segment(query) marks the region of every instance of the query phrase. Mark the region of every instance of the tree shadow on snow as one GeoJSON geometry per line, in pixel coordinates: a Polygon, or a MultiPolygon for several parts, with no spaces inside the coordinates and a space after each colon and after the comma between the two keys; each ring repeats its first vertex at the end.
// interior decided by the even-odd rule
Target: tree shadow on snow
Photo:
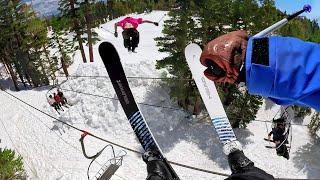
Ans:
{"type": "MultiPolygon", "coordinates": [[[[140,106],[141,109],[157,141],[160,145],[163,151],[167,152],[174,148],[175,145],[182,141],[190,142],[197,145],[202,152],[210,159],[224,169],[228,169],[229,168],[226,157],[222,150],[222,146],[211,122],[201,123],[193,123],[188,121],[188,114],[182,111],[176,110],[164,109],[144,106],[140,106]],[[157,119],[165,120],[165,122],[158,122],[156,117],[160,117],[157,119]]],[[[252,135],[251,131],[240,129],[235,131],[239,141],[244,145],[251,143],[247,138],[252,135]]],[[[154,100],[163,94],[157,88],[149,91],[146,98],[144,103],[156,103],[157,100],[154,100]]],[[[157,105],[162,104],[158,100],[157,105]]],[[[174,106],[166,104],[162,106],[174,106]]],[[[167,94],[166,90],[163,95],[167,94]]],[[[161,102],[164,103],[169,103],[167,102],[161,102]]]]}
{"type": "MultiPolygon", "coordinates": [[[[5,79],[0,79],[0,88],[2,88],[4,90],[10,90],[15,91],[15,88],[13,83],[11,79],[12,78],[7,78],[5,79]]],[[[27,88],[23,86],[23,84],[18,82],[18,85],[17,85],[20,90],[31,89],[29,88],[32,88],[27,86],[27,88]]]]}
{"type": "MultiPolygon", "coordinates": [[[[21,92],[22,91],[27,91],[31,90],[36,91],[47,91],[53,86],[49,85],[46,85],[38,87],[33,87],[30,85],[26,83],[26,88],[22,83],[18,81],[18,83],[17,85],[21,92]]],[[[16,91],[16,90],[12,81],[11,78],[8,78],[4,79],[0,79],[0,88],[4,89],[2,90],[7,90],[16,91]]]]}
{"type": "Polygon", "coordinates": [[[243,146],[244,146],[254,143],[254,141],[248,139],[249,137],[255,135],[247,129],[234,128],[234,131],[236,135],[237,139],[241,144],[243,146]]]}
{"type": "Polygon", "coordinates": [[[302,171],[307,174],[307,178],[309,179],[319,178],[320,176],[320,138],[316,138],[318,139],[313,139],[312,142],[300,147],[293,155],[292,159],[295,164],[293,165],[298,168],[302,171]]]}
{"type": "Polygon", "coordinates": [[[292,119],[294,124],[301,124],[299,125],[303,124],[304,120],[304,118],[300,117],[295,117],[292,119]]]}

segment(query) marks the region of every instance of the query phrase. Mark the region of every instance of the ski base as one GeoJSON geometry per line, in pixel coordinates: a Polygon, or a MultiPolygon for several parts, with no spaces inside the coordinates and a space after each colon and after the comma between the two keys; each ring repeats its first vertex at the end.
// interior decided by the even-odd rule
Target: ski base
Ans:
{"type": "Polygon", "coordinates": [[[171,166],[163,155],[163,154],[144,118],[139,108],[138,107],[128,83],[125,73],[123,69],[119,55],[116,49],[110,42],[104,42],[99,45],[99,53],[107,71],[110,79],[123,109],[129,122],[137,137],[142,146],[145,151],[150,151],[155,150],[159,152],[162,160],[166,166],[174,180],[179,180],[179,178],[171,166]]]}

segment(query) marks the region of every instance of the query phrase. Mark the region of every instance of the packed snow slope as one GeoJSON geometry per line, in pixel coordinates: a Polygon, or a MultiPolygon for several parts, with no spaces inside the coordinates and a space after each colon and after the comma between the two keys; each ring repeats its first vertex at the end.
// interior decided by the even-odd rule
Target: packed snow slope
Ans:
{"type": "MultiPolygon", "coordinates": [[[[23,156],[25,168],[30,179],[87,179],[86,173],[90,160],[86,159],[82,154],[79,140],[81,133],[60,123],[37,111],[23,104],[0,90],[0,136],[1,140],[0,147],[6,147],[14,149],[23,156]]],[[[134,78],[129,78],[129,83],[137,102],[142,103],[140,107],[156,139],[169,160],[204,169],[224,173],[230,173],[227,161],[210,121],[192,119],[188,114],[181,110],[162,108],[145,105],[149,104],[168,107],[178,108],[175,102],[171,101],[166,87],[160,85],[161,81],[157,80],[134,78]]],[[[7,92],[11,93],[34,106],[68,123],[111,141],[142,152],[141,146],[138,142],[127,120],[120,104],[117,100],[110,79],[102,77],[75,77],[65,81],[60,80],[61,86],[71,106],[59,115],[47,104],[46,97],[56,90],[49,87],[45,87],[17,92],[11,91],[9,84],[5,87],[7,92]]],[[[286,178],[304,178],[315,179],[320,177],[320,144],[309,136],[307,127],[295,125],[293,127],[293,138],[290,161],[277,156],[274,149],[267,149],[263,146],[268,145],[263,139],[271,127],[270,123],[255,121],[248,125],[247,129],[235,129],[239,141],[243,144],[245,153],[256,165],[277,177],[286,178]]],[[[74,63],[69,69],[73,76],[108,76],[98,53],[98,46],[100,42],[107,41],[112,42],[119,52],[127,77],[160,77],[162,71],[155,69],[156,61],[168,55],[164,53],[159,53],[154,38],[162,36],[163,20],[167,19],[166,12],[160,11],[154,11],[149,14],[131,15],[154,21],[162,20],[159,27],[149,24],[139,25],[140,43],[136,53],[128,53],[123,46],[121,32],[117,39],[112,35],[114,23],[119,19],[109,22],[96,29],[101,40],[94,47],[94,63],[82,64],[79,52],[74,57],[74,63]]],[[[114,180],[142,180],[147,176],[146,167],[139,154],[127,151],[127,155],[123,158],[123,163],[112,178],[114,180]]],[[[225,177],[184,168],[173,165],[178,175],[184,180],[224,179],[225,177]]],[[[271,120],[276,113],[279,107],[267,101],[259,111],[257,119],[264,120],[271,120]]],[[[108,143],[87,136],[85,142],[88,154],[93,155],[108,143]]],[[[90,170],[90,175],[92,178],[106,161],[111,158],[111,150],[107,148],[92,166],[90,170]]],[[[306,120],[294,121],[299,124],[307,124],[306,120]]],[[[116,154],[121,152],[121,148],[114,146],[116,154]]]]}

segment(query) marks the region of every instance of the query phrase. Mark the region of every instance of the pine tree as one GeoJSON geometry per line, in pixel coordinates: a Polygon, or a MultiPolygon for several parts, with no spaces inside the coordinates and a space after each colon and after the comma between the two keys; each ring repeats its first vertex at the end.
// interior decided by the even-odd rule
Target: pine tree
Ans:
{"type": "Polygon", "coordinates": [[[80,50],[84,64],[85,63],[87,62],[86,56],[84,51],[82,35],[83,35],[83,30],[80,25],[81,19],[81,18],[79,15],[79,10],[80,6],[78,1],[76,0],[60,0],[59,3],[59,9],[62,15],[63,16],[71,21],[70,26],[71,24],[70,31],[75,31],[75,38],[78,42],[78,46],[75,46],[75,48],[80,50]]]}
{"type": "Polygon", "coordinates": [[[30,19],[25,31],[26,38],[24,40],[24,46],[29,49],[29,59],[35,66],[37,70],[39,70],[37,77],[39,79],[40,85],[47,85],[49,84],[48,75],[50,75],[48,66],[50,66],[50,62],[51,60],[49,55],[49,51],[47,49],[48,43],[47,30],[46,25],[44,21],[36,17],[30,19]]]}
{"type": "Polygon", "coordinates": [[[10,42],[10,40],[12,37],[12,33],[10,30],[9,25],[10,25],[8,21],[9,17],[8,12],[8,1],[0,1],[0,57],[1,61],[10,74],[12,80],[15,88],[17,91],[20,90],[18,86],[17,78],[12,66],[12,60],[8,54],[9,48],[8,42],[10,42]]]}
{"type": "Polygon", "coordinates": [[[24,33],[25,28],[27,24],[21,23],[27,21],[31,13],[28,13],[29,9],[26,5],[24,5],[18,0],[7,0],[5,6],[5,22],[8,26],[6,28],[9,33],[8,35],[9,40],[6,45],[8,50],[5,54],[11,55],[7,59],[11,64],[8,66],[13,68],[17,73],[20,80],[26,88],[25,76],[28,76],[28,71],[27,67],[28,57],[27,59],[28,54],[27,51],[23,45],[24,33]]]}
{"type": "Polygon", "coordinates": [[[88,0],[84,0],[84,2],[82,3],[80,3],[80,8],[84,10],[79,13],[85,18],[80,18],[85,20],[83,21],[85,22],[81,23],[86,25],[85,33],[86,31],[87,42],[89,49],[89,58],[90,62],[92,62],[94,61],[93,56],[93,50],[92,43],[93,45],[92,38],[92,26],[93,22],[92,15],[92,6],[91,4],[92,2],[88,0]]]}
{"type": "Polygon", "coordinates": [[[26,176],[24,171],[22,157],[20,156],[16,157],[16,156],[15,152],[9,149],[4,149],[0,148],[0,179],[3,180],[11,180],[26,179],[26,176]]]}
{"type": "MultiPolygon", "coordinates": [[[[189,42],[193,42],[196,38],[193,32],[195,28],[195,22],[192,17],[192,12],[191,8],[195,5],[191,2],[181,2],[181,9],[178,9],[169,13],[170,19],[165,22],[165,27],[163,31],[165,37],[156,38],[157,44],[160,48],[159,52],[165,52],[169,53],[169,56],[161,60],[157,60],[156,69],[167,68],[169,72],[174,78],[171,80],[167,80],[166,83],[171,89],[170,94],[173,99],[177,100],[179,105],[186,109],[192,104],[191,100],[195,101],[198,99],[194,99],[196,87],[193,81],[176,81],[175,78],[191,78],[191,74],[185,60],[184,55],[184,49],[189,42]]],[[[196,103],[199,107],[199,102],[196,103]]],[[[197,107],[192,109],[198,109],[197,107]]]]}
{"type": "Polygon", "coordinates": [[[108,11],[109,11],[107,7],[109,7],[106,5],[110,3],[110,1],[107,2],[109,3],[102,2],[104,1],[100,1],[96,3],[95,3],[93,8],[94,24],[95,26],[99,26],[97,25],[104,23],[108,20],[108,11]]]}
{"type": "Polygon", "coordinates": [[[95,4],[95,0],[84,0],[84,2],[80,3],[80,11],[79,13],[82,20],[83,18],[82,24],[85,24],[86,32],[87,37],[83,39],[87,44],[89,48],[89,54],[90,62],[92,62],[94,61],[93,56],[93,44],[98,40],[97,35],[97,33],[93,32],[92,29],[93,28],[95,27],[95,21],[93,13],[93,11],[95,4]]]}
{"type": "Polygon", "coordinates": [[[32,61],[32,58],[36,59],[35,54],[31,54],[34,49],[30,42],[30,34],[27,30],[30,23],[34,18],[35,20],[35,15],[32,11],[28,5],[24,4],[19,0],[6,0],[1,2],[2,4],[0,13],[1,13],[0,17],[2,18],[1,23],[2,28],[1,29],[2,33],[0,35],[2,40],[4,40],[1,45],[2,60],[5,64],[9,71],[15,86],[17,90],[19,90],[17,80],[18,77],[26,88],[26,81],[31,85],[36,86],[41,85],[42,81],[41,78],[46,82],[46,76],[41,76],[41,72],[39,72],[36,65],[36,61],[32,61]]]}
{"type": "Polygon", "coordinates": [[[236,87],[236,94],[232,95],[236,97],[235,98],[228,106],[226,110],[227,115],[233,128],[246,128],[247,124],[252,120],[254,120],[259,109],[263,102],[261,97],[257,96],[250,95],[247,91],[244,93],[240,92],[236,87]]]}
{"type": "MultiPolygon", "coordinates": [[[[161,51],[171,54],[162,60],[157,62],[157,68],[167,68],[169,73],[175,77],[182,78],[191,78],[188,68],[182,61],[183,51],[188,42],[195,42],[203,45],[215,38],[223,34],[239,29],[244,29],[255,33],[259,31],[254,25],[262,21],[263,15],[257,18],[255,14],[260,10],[257,2],[253,0],[234,1],[230,0],[225,1],[211,0],[186,1],[180,0],[179,5],[175,11],[169,13],[171,19],[165,22],[165,28],[163,32],[165,36],[156,39],[161,51]]],[[[241,93],[235,85],[218,85],[218,91],[224,105],[227,110],[227,114],[235,127],[246,127],[247,123],[254,119],[257,112],[262,103],[261,97],[255,96],[250,96],[247,92],[241,93]]],[[[199,104],[198,93],[192,81],[187,82],[181,81],[168,81],[167,84],[171,89],[170,96],[178,100],[179,104],[186,109],[190,103],[199,104]]],[[[264,12],[271,12],[274,7],[273,1],[266,1],[262,1],[265,9],[270,8],[264,12]]],[[[273,20],[264,19],[265,26],[273,20]]]]}
{"type": "Polygon", "coordinates": [[[306,116],[311,115],[312,111],[311,112],[311,108],[299,106],[294,105],[293,107],[292,105],[292,108],[295,113],[295,117],[304,118],[306,116]]]}
{"type": "Polygon", "coordinates": [[[68,27],[68,23],[69,23],[68,19],[63,17],[57,17],[51,19],[50,24],[52,28],[52,33],[50,36],[50,47],[53,49],[57,49],[57,51],[53,54],[55,63],[58,64],[59,58],[63,71],[67,78],[69,75],[67,68],[72,63],[69,54],[74,52],[74,44],[68,37],[68,32],[64,31],[65,27],[68,27]]]}
{"type": "Polygon", "coordinates": [[[231,9],[232,5],[232,1],[230,0],[221,1],[217,0],[203,0],[198,2],[199,4],[199,14],[201,26],[201,31],[197,34],[199,34],[202,40],[203,45],[207,43],[211,40],[221,35],[233,30],[231,25],[232,21],[232,14],[231,9]]]}
{"type": "MultiPolygon", "coordinates": [[[[315,112],[312,116],[311,118],[311,122],[309,123],[308,127],[311,133],[311,134],[315,135],[319,130],[320,132],[320,114],[319,112],[315,112]]],[[[320,135],[320,134],[318,135],[319,137],[320,135]]]]}
{"type": "Polygon", "coordinates": [[[262,6],[260,7],[258,12],[260,16],[259,17],[260,21],[261,19],[260,23],[256,23],[256,27],[257,31],[256,33],[270,26],[276,22],[277,22],[282,18],[278,12],[278,11],[276,8],[274,0],[260,0],[260,2],[262,6]]]}

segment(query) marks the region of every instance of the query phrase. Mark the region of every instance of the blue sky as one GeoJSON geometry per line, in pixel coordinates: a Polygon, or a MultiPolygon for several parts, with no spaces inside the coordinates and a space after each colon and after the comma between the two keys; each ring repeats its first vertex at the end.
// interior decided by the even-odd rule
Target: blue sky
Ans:
{"type": "Polygon", "coordinates": [[[311,19],[317,19],[320,24],[320,0],[275,0],[276,4],[276,7],[282,11],[287,11],[287,13],[292,13],[302,9],[302,7],[306,4],[308,4],[312,6],[312,10],[311,13],[304,13],[303,15],[311,19]]]}

